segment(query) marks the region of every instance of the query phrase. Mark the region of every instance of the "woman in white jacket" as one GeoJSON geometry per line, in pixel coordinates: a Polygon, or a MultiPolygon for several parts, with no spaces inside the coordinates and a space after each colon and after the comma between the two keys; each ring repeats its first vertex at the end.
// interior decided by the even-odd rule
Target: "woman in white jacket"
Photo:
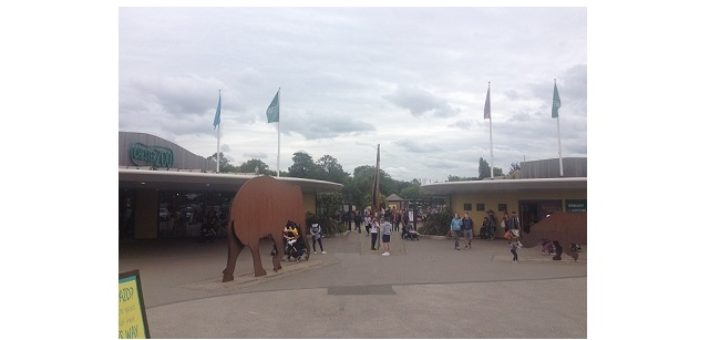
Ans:
{"type": "Polygon", "coordinates": [[[321,239],[322,239],[322,232],[321,227],[316,218],[312,223],[310,228],[310,232],[312,236],[313,242],[313,253],[317,255],[316,248],[316,242],[319,243],[320,248],[322,254],[326,254],[326,251],[324,251],[321,239]]]}

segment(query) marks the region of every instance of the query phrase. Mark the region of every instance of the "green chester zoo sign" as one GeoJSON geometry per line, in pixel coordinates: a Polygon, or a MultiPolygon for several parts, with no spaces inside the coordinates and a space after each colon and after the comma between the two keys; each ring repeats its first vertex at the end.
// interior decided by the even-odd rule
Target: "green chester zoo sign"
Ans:
{"type": "Polygon", "coordinates": [[[158,168],[168,168],[172,167],[174,160],[173,151],[168,148],[157,146],[148,146],[141,143],[136,143],[130,146],[129,151],[130,160],[134,166],[150,166],[158,168]]]}

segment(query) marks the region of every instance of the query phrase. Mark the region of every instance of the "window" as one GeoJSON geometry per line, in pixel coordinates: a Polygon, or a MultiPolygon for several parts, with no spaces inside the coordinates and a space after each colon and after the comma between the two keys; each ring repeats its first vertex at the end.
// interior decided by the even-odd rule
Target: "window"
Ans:
{"type": "Polygon", "coordinates": [[[472,209],[472,204],[470,203],[464,203],[464,211],[471,211],[472,209]]]}
{"type": "Polygon", "coordinates": [[[507,212],[507,204],[498,204],[498,211],[501,212],[507,212]]]}
{"type": "Polygon", "coordinates": [[[485,204],[481,203],[477,203],[476,206],[476,211],[484,211],[485,209],[485,204]]]}

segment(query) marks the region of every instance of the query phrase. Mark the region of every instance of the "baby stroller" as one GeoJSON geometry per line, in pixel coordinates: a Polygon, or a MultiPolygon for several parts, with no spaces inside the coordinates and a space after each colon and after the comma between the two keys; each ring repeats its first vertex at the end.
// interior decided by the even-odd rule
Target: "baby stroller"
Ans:
{"type": "Polygon", "coordinates": [[[402,239],[411,240],[419,240],[419,237],[417,233],[414,229],[403,226],[402,229],[401,237],[402,239]]]}
{"type": "Polygon", "coordinates": [[[296,239],[289,239],[286,235],[285,237],[287,241],[286,244],[285,252],[287,256],[288,261],[301,261],[304,256],[307,261],[307,253],[303,243],[296,239]]]}

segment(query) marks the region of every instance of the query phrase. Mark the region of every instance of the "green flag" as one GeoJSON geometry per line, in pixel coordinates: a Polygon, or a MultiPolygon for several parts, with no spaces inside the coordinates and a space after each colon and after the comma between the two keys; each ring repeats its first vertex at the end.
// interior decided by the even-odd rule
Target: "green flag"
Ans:
{"type": "Polygon", "coordinates": [[[559,109],[561,106],[561,102],[558,91],[557,86],[555,82],[553,99],[552,114],[552,118],[557,118],[558,116],[559,109]]]}
{"type": "Polygon", "coordinates": [[[272,101],[268,107],[266,113],[268,121],[268,123],[279,122],[280,109],[279,106],[279,89],[272,101]]]}

